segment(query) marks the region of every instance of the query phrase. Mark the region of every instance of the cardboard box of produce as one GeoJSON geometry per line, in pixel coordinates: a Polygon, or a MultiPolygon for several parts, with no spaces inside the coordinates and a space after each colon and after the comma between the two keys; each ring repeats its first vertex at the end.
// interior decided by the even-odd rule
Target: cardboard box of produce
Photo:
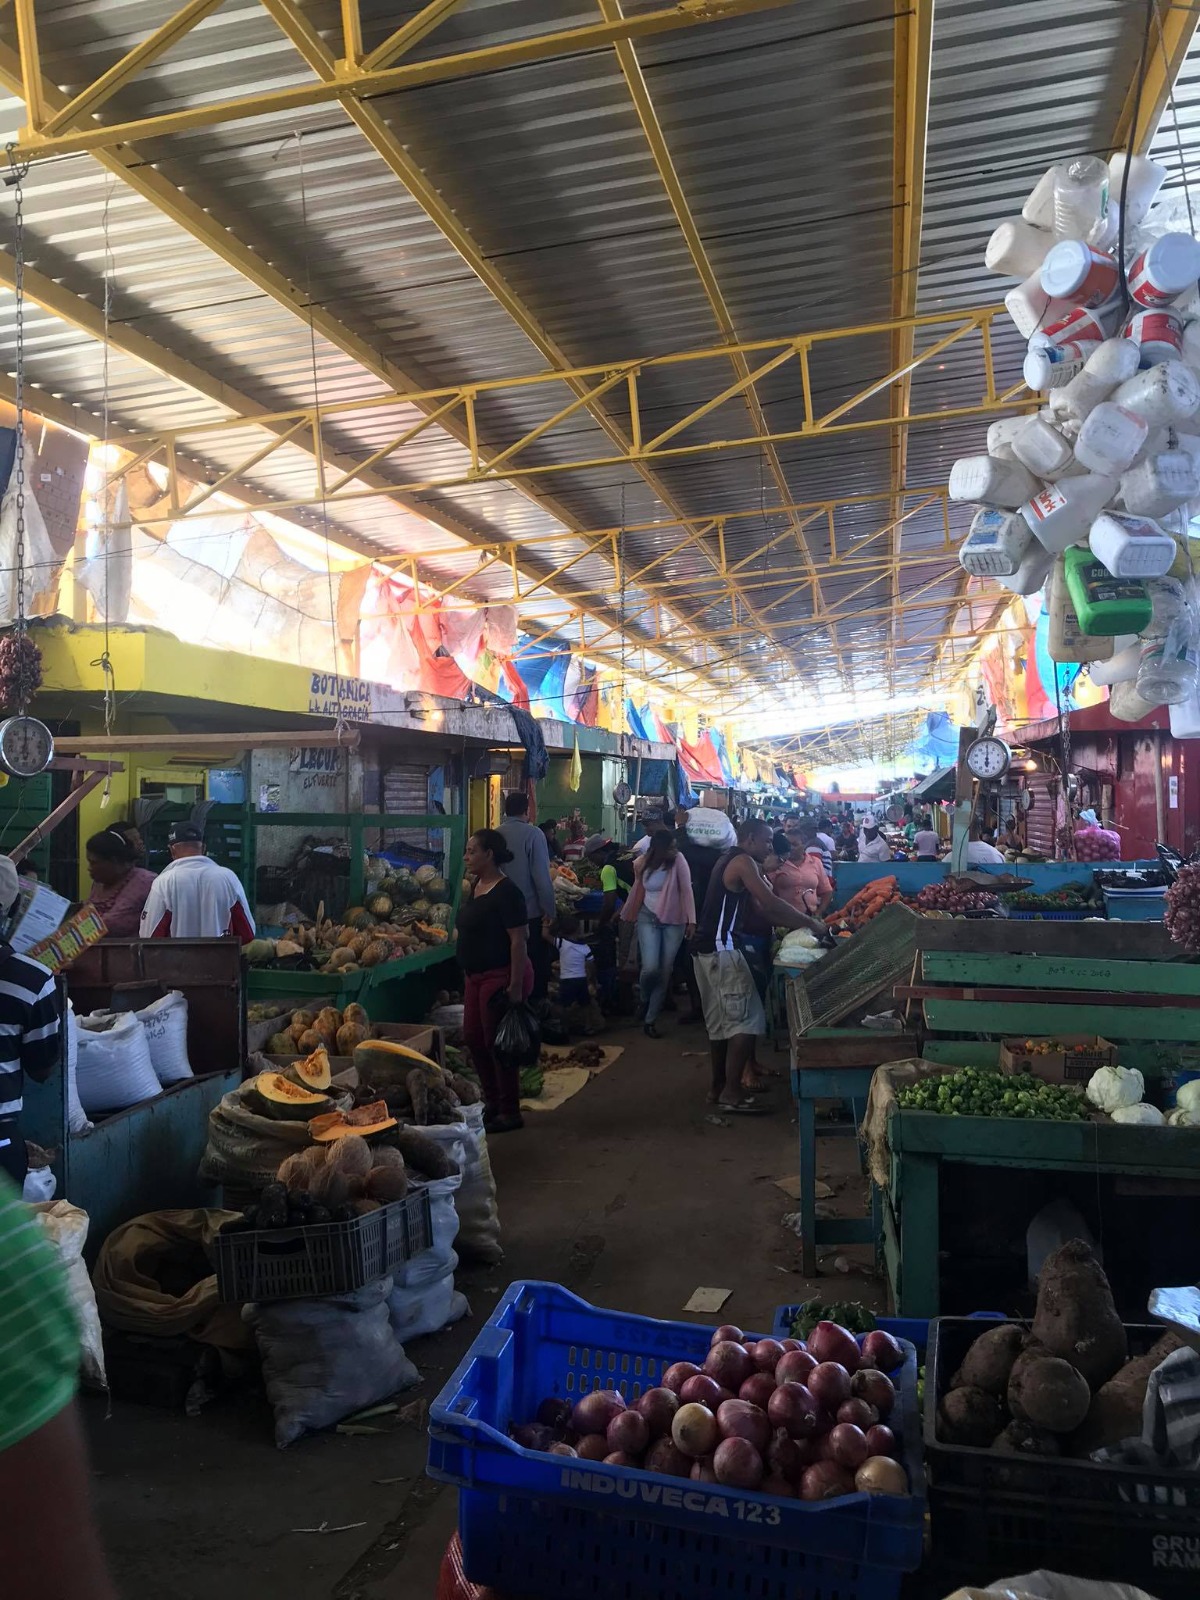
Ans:
{"type": "Polygon", "coordinates": [[[1048,1083],[1067,1083],[1085,1085],[1095,1071],[1104,1066],[1116,1064],[1117,1047],[1101,1037],[1088,1035],[1063,1034],[1054,1038],[1007,1039],[1002,1042],[1000,1057],[1000,1070],[1007,1074],[1029,1073],[1048,1083]]]}

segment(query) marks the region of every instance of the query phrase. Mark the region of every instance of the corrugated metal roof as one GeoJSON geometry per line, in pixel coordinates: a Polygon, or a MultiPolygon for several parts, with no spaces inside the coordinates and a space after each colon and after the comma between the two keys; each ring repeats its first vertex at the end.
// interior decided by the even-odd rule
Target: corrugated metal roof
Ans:
{"type": "MultiPolygon", "coordinates": [[[[882,0],[842,0],[838,5],[792,6],[642,41],[637,54],[683,189],[739,336],[765,338],[886,319],[892,303],[894,10],[882,0]]],[[[586,365],[706,347],[720,335],[612,50],[603,49],[371,100],[504,282],[570,363],[586,365]]],[[[810,682],[835,682],[829,610],[856,684],[879,682],[893,590],[886,575],[864,587],[864,559],[889,547],[900,552],[900,593],[923,601],[893,632],[898,680],[923,678],[965,582],[946,553],[943,508],[904,498],[902,527],[878,537],[893,515],[887,500],[846,505],[835,518],[836,557],[847,565],[806,585],[797,572],[836,558],[824,520],[766,551],[788,522],[768,512],[781,493],[761,450],[749,446],[676,459],[646,477],[623,463],[539,478],[537,499],[499,482],[440,488],[419,501],[486,539],[520,538],[533,571],[548,572],[584,548],[571,530],[665,521],[622,541],[631,571],[654,561],[672,646],[698,662],[692,627],[766,681],[786,674],[771,654],[723,632],[746,619],[717,591],[715,536],[686,543],[663,495],[694,520],[768,507],[725,528],[725,553],[748,600],[810,682]]],[[[336,105],[323,105],[174,136],[141,147],[159,171],[403,373],[427,387],[534,373],[547,361],[336,105]]],[[[1053,158],[1107,145],[1136,55],[1142,12],[1120,0],[1028,0],[999,7],[984,0],[937,0],[918,308],[924,313],[996,302],[1008,285],[983,272],[983,242],[1053,158]]],[[[377,395],[383,382],[85,155],[35,168],[28,183],[29,258],[43,273],[99,305],[109,257],[113,319],[272,408],[377,395]]],[[[128,118],[307,81],[311,74],[256,0],[229,0],[113,99],[104,117],[128,118]]],[[[227,414],[214,399],[130,356],[104,352],[94,339],[37,310],[28,319],[28,365],[32,380],[95,412],[129,429],[190,426],[227,414]]],[[[45,73],[72,93],[173,14],[172,0],[38,0],[45,73]]],[[[889,434],[885,429],[780,444],[785,491],[798,502],[876,494],[889,487],[889,434]]],[[[596,20],[595,10],[569,0],[469,0],[417,48],[414,59],[596,20]]],[[[449,549],[450,536],[383,497],[333,507],[333,528],[394,556],[449,549]]],[[[841,404],[888,369],[891,341],[880,335],[816,346],[810,368],[816,414],[841,404]]],[[[730,379],[727,362],[655,369],[643,378],[643,428],[666,424],[730,379]]],[[[978,336],[913,374],[911,410],[926,413],[980,400],[978,336]]],[[[983,447],[979,420],[913,426],[908,437],[907,484],[943,484],[954,457],[983,447]]],[[[571,395],[558,384],[480,397],[480,438],[499,446],[551,416],[571,395]]],[[[579,410],[528,450],[529,463],[611,456],[614,446],[595,419],[579,410]]],[[[464,446],[432,426],[386,467],[404,477],[466,475],[464,446]]],[[[620,598],[606,557],[583,558],[558,583],[563,592],[633,613],[655,599],[632,583],[620,598]]],[[[337,419],[328,436],[358,459],[389,442],[417,413],[399,406],[337,419]]],[[[757,385],[771,427],[794,431],[805,421],[800,372],[793,361],[757,385]]],[[[312,479],[312,458],[287,445],[245,476],[270,494],[295,498],[312,479]]],[[[735,398],[688,430],[686,442],[740,437],[753,431],[743,401],[735,398]]],[[[363,0],[367,48],[421,7],[363,0]]],[[[263,438],[254,428],[205,439],[205,457],[222,470],[263,438]]],[[[1021,342],[997,323],[992,342],[1002,387],[1019,380],[1021,342]]],[[[341,49],[337,0],[303,7],[336,54],[341,49]]],[[[504,568],[486,567],[463,591],[501,599],[509,581],[504,568]]],[[[448,580],[467,574],[478,558],[467,544],[429,569],[448,580]]],[[[1200,117],[1200,68],[1180,86],[1187,135],[1200,117]]],[[[12,297],[0,294],[0,357],[12,364],[12,297]]],[[[529,610],[564,620],[571,604],[540,588],[529,610]]],[[[16,131],[22,108],[0,101],[0,128],[16,131]]],[[[887,416],[887,390],[862,406],[862,417],[887,416]]],[[[629,624],[631,638],[652,639],[657,617],[629,624]]],[[[968,509],[951,510],[950,538],[964,534],[968,509]]],[[[603,403],[627,427],[621,396],[603,403]]],[[[918,350],[941,335],[919,331],[918,350]]]]}

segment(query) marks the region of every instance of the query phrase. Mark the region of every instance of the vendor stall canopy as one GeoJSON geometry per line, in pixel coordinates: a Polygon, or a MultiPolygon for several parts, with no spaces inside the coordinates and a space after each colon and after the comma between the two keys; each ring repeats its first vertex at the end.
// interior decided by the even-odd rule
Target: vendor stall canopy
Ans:
{"type": "MultiPolygon", "coordinates": [[[[1120,0],[916,0],[900,10],[879,0],[434,0],[423,7],[362,0],[16,0],[0,5],[0,120],[24,180],[27,407],[166,472],[165,501],[132,514],[159,538],[188,501],[210,518],[212,484],[461,599],[516,605],[527,636],[556,639],[721,714],[862,693],[943,703],[1002,616],[1007,597],[964,575],[954,556],[971,514],[945,493],[950,462],[976,448],[981,419],[1035,408],[1020,378],[1022,346],[982,265],[982,240],[1056,157],[1150,145],[1177,182],[1197,143],[1195,32],[1200,5],[1120,0]]],[[[11,192],[0,335],[6,373],[15,369],[11,192]]]]}

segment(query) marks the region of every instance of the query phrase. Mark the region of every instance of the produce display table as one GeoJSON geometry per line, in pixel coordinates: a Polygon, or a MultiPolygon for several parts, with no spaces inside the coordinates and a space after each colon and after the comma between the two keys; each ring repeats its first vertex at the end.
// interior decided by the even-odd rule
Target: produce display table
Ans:
{"type": "Polygon", "coordinates": [[[1092,1122],[1070,1122],[942,1115],[896,1108],[887,1121],[892,1171],[883,1216],[884,1257],[897,1315],[930,1318],[940,1315],[939,1261],[941,1168],[947,1162],[1006,1169],[1047,1170],[1088,1175],[1113,1174],[1160,1180],[1200,1192],[1200,1135],[1193,1129],[1092,1122]]]}

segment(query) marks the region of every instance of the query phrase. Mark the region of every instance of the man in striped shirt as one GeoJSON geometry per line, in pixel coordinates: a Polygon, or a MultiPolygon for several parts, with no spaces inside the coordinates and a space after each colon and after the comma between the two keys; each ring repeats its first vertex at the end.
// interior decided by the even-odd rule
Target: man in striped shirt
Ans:
{"type": "MultiPolygon", "coordinates": [[[[20,1125],[25,1074],[43,1083],[60,1062],[60,1018],[55,979],[47,969],[26,956],[15,953],[8,943],[0,943],[0,1171],[8,1174],[20,1187],[27,1171],[26,1148],[20,1125]]],[[[17,868],[8,856],[0,856],[0,919],[7,918],[19,896],[17,868]]]]}

